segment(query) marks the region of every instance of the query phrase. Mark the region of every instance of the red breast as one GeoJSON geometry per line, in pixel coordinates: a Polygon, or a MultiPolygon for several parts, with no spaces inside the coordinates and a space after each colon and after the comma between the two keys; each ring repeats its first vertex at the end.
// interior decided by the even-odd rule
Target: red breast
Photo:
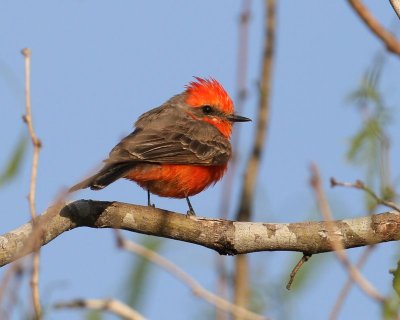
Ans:
{"type": "Polygon", "coordinates": [[[197,194],[221,179],[227,168],[227,164],[216,166],[181,165],[165,164],[160,165],[148,164],[142,164],[144,165],[139,165],[130,171],[126,176],[126,178],[134,181],[139,184],[142,188],[149,190],[152,193],[164,197],[183,198],[197,194]]]}

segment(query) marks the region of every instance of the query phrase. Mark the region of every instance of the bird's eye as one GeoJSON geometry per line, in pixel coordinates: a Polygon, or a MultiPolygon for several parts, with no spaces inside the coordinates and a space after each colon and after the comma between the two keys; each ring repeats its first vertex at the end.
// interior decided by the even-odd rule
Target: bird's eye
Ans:
{"type": "Polygon", "coordinates": [[[204,114],[211,114],[213,110],[213,108],[211,106],[207,105],[203,106],[202,105],[202,110],[204,114]]]}

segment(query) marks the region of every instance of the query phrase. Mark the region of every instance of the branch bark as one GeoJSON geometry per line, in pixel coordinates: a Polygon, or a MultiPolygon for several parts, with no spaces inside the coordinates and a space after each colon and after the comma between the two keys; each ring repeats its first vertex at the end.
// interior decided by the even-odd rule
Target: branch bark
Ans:
{"type": "Polygon", "coordinates": [[[399,18],[400,20],[400,0],[389,0],[391,5],[393,8],[395,12],[399,18]]]}
{"type": "Polygon", "coordinates": [[[35,250],[33,244],[43,246],[65,232],[78,227],[105,228],[115,228],[197,244],[214,250],[225,255],[232,255],[263,251],[293,251],[302,252],[308,255],[325,252],[333,251],[330,229],[334,231],[335,239],[340,239],[345,249],[393,241],[400,240],[400,214],[395,211],[391,211],[379,214],[350,219],[322,222],[279,223],[243,222],[197,217],[187,217],[182,214],[154,208],[116,202],[109,202],[86,200],[79,200],[66,205],[56,205],[50,208],[40,216],[36,218],[35,228],[32,233],[32,223],[24,224],[18,228],[0,236],[0,267],[10,263],[23,256],[35,250]]]}
{"type": "MultiPolygon", "coordinates": [[[[400,56],[400,43],[398,39],[390,32],[385,29],[375,18],[360,0],[348,0],[349,3],[359,17],[363,20],[366,25],[385,45],[388,51],[400,56]]],[[[396,7],[394,5],[396,1],[391,1],[392,6],[396,11],[396,7]]]]}
{"type": "Polygon", "coordinates": [[[59,309],[66,308],[83,308],[95,310],[107,311],[116,315],[122,319],[127,320],[145,320],[145,318],[139,313],[125,304],[117,300],[113,299],[107,299],[103,300],[99,299],[77,299],[72,301],[66,302],[61,302],[56,304],[55,308],[59,309]]]}

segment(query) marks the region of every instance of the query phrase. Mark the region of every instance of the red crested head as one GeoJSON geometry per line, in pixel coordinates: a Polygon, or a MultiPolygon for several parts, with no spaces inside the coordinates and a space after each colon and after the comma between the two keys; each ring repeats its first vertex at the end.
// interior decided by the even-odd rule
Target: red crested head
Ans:
{"type": "Polygon", "coordinates": [[[195,76],[196,81],[190,82],[186,87],[186,91],[187,97],[185,102],[192,107],[200,107],[206,105],[210,105],[228,114],[232,114],[234,111],[233,103],[231,99],[228,94],[222,86],[218,81],[212,78],[208,79],[203,79],[195,76]]]}

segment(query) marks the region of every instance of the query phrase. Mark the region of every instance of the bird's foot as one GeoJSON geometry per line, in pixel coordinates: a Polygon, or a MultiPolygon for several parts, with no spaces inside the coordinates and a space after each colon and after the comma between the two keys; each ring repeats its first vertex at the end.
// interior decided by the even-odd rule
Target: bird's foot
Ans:
{"type": "Polygon", "coordinates": [[[189,219],[191,216],[195,217],[196,215],[193,209],[189,210],[188,210],[186,214],[186,215],[189,219]]]}
{"type": "Polygon", "coordinates": [[[186,197],[187,202],[189,209],[187,212],[186,216],[188,217],[195,216],[196,216],[195,212],[192,206],[188,197],[186,197]]]}
{"type": "Polygon", "coordinates": [[[154,208],[155,208],[155,204],[152,204],[150,200],[150,193],[151,192],[147,191],[148,206],[154,208]]]}

